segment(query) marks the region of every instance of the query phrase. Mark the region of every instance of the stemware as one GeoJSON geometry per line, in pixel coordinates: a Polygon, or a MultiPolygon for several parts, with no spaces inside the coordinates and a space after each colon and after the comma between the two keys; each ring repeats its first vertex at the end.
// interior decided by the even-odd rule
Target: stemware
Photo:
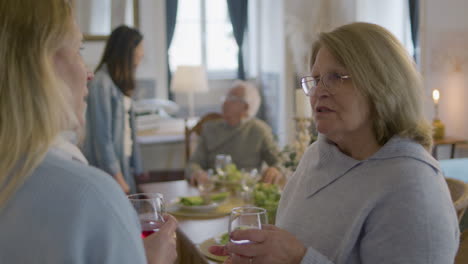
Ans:
{"type": "Polygon", "coordinates": [[[253,189],[260,179],[260,174],[259,174],[257,169],[253,169],[249,171],[242,170],[242,180],[241,178],[242,189],[245,191],[249,191],[253,190],[253,189]]]}
{"type": "Polygon", "coordinates": [[[207,178],[202,180],[203,181],[199,181],[197,187],[200,193],[200,195],[203,199],[205,204],[209,204],[211,201],[210,196],[211,198],[211,193],[214,189],[215,188],[215,184],[213,180],[213,170],[211,169],[210,168],[207,172],[207,178]]]}
{"type": "Polygon", "coordinates": [[[164,223],[163,212],[164,214],[164,204],[163,195],[159,193],[139,193],[137,194],[129,195],[128,198],[135,209],[138,215],[142,229],[141,233],[142,239],[150,235],[155,232],[159,231],[160,226],[164,223]]]}
{"type": "Polygon", "coordinates": [[[247,171],[243,170],[241,182],[241,186],[243,191],[244,191],[244,199],[247,204],[251,203],[253,190],[260,179],[260,174],[259,174],[257,169],[255,168],[251,170],[247,172],[247,171]]]}
{"type": "Polygon", "coordinates": [[[216,173],[222,177],[225,176],[225,170],[227,166],[228,165],[232,163],[232,159],[230,155],[226,154],[217,154],[215,158],[215,167],[216,173]]]}
{"type": "MultiPolygon", "coordinates": [[[[231,212],[228,230],[229,234],[234,231],[239,229],[243,230],[248,229],[262,229],[262,225],[268,224],[267,213],[264,208],[249,206],[244,206],[242,207],[233,208],[231,212]]],[[[230,241],[236,244],[240,244],[253,243],[249,240],[233,240],[231,237],[230,241]]]]}

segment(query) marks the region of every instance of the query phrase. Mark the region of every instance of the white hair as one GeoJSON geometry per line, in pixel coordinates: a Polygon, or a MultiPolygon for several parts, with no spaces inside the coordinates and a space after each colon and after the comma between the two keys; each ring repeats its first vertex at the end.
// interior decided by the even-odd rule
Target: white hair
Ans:
{"type": "Polygon", "coordinates": [[[236,80],[233,85],[232,88],[240,87],[244,87],[245,94],[244,95],[244,99],[248,106],[248,113],[247,113],[249,118],[254,117],[255,117],[259,109],[261,102],[261,98],[258,89],[251,83],[246,81],[236,80]]]}

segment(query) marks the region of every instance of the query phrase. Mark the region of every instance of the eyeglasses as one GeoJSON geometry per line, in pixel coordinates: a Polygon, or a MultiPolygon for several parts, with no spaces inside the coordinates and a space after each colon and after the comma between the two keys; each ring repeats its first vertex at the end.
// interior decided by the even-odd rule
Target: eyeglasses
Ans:
{"type": "Polygon", "coordinates": [[[351,79],[351,75],[341,75],[337,73],[327,73],[320,78],[316,78],[311,76],[306,76],[301,78],[301,86],[304,92],[307,96],[311,96],[314,93],[318,86],[319,82],[322,82],[322,85],[332,94],[336,93],[336,89],[340,87],[344,79],[345,80],[351,79]]]}
{"type": "Polygon", "coordinates": [[[233,101],[242,102],[246,103],[246,100],[242,97],[234,95],[229,95],[227,96],[223,96],[221,99],[222,102],[227,101],[233,101]]]}

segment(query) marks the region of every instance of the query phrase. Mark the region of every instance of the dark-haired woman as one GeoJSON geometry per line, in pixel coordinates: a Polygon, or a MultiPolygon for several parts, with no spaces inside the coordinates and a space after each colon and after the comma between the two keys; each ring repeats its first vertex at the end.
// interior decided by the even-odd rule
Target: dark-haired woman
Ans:
{"type": "Polygon", "coordinates": [[[83,151],[90,164],[99,168],[112,175],[126,193],[134,193],[136,189],[135,181],[133,175],[141,172],[141,166],[135,138],[134,114],[132,108],[131,96],[135,88],[135,71],[143,56],[142,35],[135,29],[125,26],[118,26],[111,34],[107,42],[103,56],[95,72],[95,79],[89,83],[89,93],[88,97],[86,138],[83,147],[83,151]]]}

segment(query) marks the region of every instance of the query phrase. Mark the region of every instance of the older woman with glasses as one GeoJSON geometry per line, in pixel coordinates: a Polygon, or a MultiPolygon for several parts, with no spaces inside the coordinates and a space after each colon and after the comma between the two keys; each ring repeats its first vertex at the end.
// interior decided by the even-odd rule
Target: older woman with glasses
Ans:
{"type": "Polygon", "coordinates": [[[364,23],[354,23],[340,27],[329,33],[322,33],[312,48],[310,76],[302,78],[302,86],[310,101],[319,136],[318,141],[311,145],[303,157],[295,173],[286,186],[279,205],[275,226],[265,226],[260,230],[237,230],[230,234],[232,240],[249,240],[253,242],[241,245],[230,243],[225,247],[212,247],[211,252],[218,254],[232,253],[232,263],[412,263],[453,263],[458,246],[459,233],[457,218],[446,183],[438,163],[428,152],[432,143],[431,127],[423,116],[422,103],[422,87],[419,75],[411,58],[396,38],[389,32],[380,26],[364,23]]]}
{"type": "Polygon", "coordinates": [[[186,174],[193,185],[208,178],[206,170],[214,168],[215,162],[215,158],[217,154],[227,154],[231,156],[233,162],[240,169],[260,169],[264,161],[270,166],[263,172],[263,180],[267,182],[276,182],[281,178],[281,174],[277,168],[280,160],[278,147],[274,141],[270,127],[265,123],[255,117],[260,105],[260,97],[258,91],[254,86],[247,82],[241,81],[236,81],[224,99],[222,107],[222,113],[223,119],[207,123],[204,126],[196,149],[189,162],[186,174]]]}

